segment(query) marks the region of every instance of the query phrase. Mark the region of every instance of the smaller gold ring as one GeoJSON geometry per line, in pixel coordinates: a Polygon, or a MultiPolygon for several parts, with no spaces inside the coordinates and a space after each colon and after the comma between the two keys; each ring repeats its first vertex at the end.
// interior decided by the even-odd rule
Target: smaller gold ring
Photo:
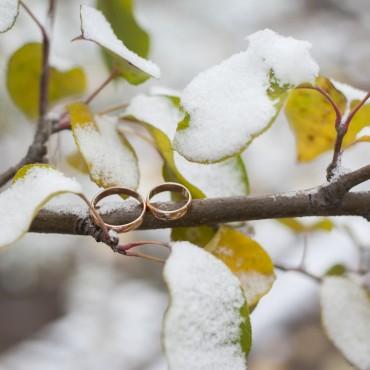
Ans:
{"type": "MultiPolygon", "coordinates": [[[[104,190],[99,193],[93,198],[91,202],[94,209],[98,212],[97,205],[100,201],[106,197],[113,195],[125,195],[129,196],[133,198],[142,206],[142,210],[140,214],[137,218],[130,222],[125,224],[120,225],[116,225],[105,223],[108,228],[117,232],[118,233],[123,233],[131,231],[137,228],[142,224],[146,210],[146,204],[144,200],[140,194],[132,189],[120,187],[112,187],[104,190]]],[[[91,211],[91,216],[98,225],[96,217],[91,211]]]]}
{"type": "Polygon", "coordinates": [[[176,183],[168,182],[155,187],[148,194],[146,202],[147,206],[155,217],[162,220],[176,220],[182,217],[187,213],[192,201],[192,197],[188,189],[184,186],[180,184],[176,183]],[[152,204],[151,200],[154,196],[158,194],[166,191],[180,193],[186,200],[185,204],[179,208],[172,210],[164,210],[157,207],[152,204]]]}

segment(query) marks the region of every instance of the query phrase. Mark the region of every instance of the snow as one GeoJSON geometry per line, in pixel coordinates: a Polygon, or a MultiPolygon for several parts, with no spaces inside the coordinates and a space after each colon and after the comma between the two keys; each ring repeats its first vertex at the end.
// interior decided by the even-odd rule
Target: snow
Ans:
{"type": "Polygon", "coordinates": [[[205,164],[190,162],[176,152],[174,156],[176,165],[178,169],[185,177],[188,181],[203,191],[206,196],[210,198],[215,197],[222,197],[246,195],[249,191],[243,172],[244,169],[240,166],[244,166],[240,159],[236,158],[232,158],[218,163],[210,164],[205,164]]]}
{"type": "Polygon", "coordinates": [[[153,77],[158,78],[160,77],[160,69],[156,64],[141,57],[126,47],[117,37],[114,33],[111,26],[103,15],[103,13],[96,9],[82,4],[81,9],[81,30],[83,38],[94,42],[109,50],[127,61],[131,65],[153,77]]]}
{"type": "Polygon", "coordinates": [[[295,85],[300,83],[313,81],[318,72],[318,67],[308,52],[311,46],[308,42],[299,41],[289,37],[283,37],[268,29],[258,32],[248,37],[249,45],[247,51],[236,54],[219,64],[201,73],[190,82],[183,92],[181,101],[185,110],[190,116],[190,126],[177,131],[174,142],[175,149],[189,160],[197,162],[215,162],[239,152],[257,135],[266,128],[276,113],[275,102],[270,99],[267,92],[270,86],[270,74],[272,69],[280,85],[288,84],[295,85]]]}
{"type": "Polygon", "coordinates": [[[123,143],[117,129],[117,118],[106,116],[96,116],[96,124],[99,130],[92,124],[90,125],[78,124],[74,125],[73,131],[81,152],[85,159],[89,164],[89,172],[92,179],[99,184],[105,187],[114,186],[120,186],[132,188],[137,188],[139,181],[139,171],[136,157],[132,149],[123,143]]]}
{"type": "Polygon", "coordinates": [[[245,370],[246,366],[245,356],[240,346],[241,325],[243,319],[240,315],[240,309],[246,303],[238,280],[222,262],[204,250],[187,242],[172,243],[172,252],[166,263],[164,270],[164,277],[168,284],[171,296],[171,303],[166,315],[164,323],[164,345],[170,369],[183,370],[209,370],[214,369],[245,370]]]}
{"type": "Polygon", "coordinates": [[[237,274],[239,279],[248,303],[251,305],[258,302],[261,297],[269,292],[275,280],[275,274],[266,275],[268,274],[263,274],[257,271],[248,271],[237,274]]]}
{"type": "Polygon", "coordinates": [[[4,32],[6,31],[12,27],[17,17],[19,8],[19,0],[0,0],[0,32],[4,32]]]}
{"type": "Polygon", "coordinates": [[[169,98],[162,96],[151,96],[140,94],[133,98],[130,103],[125,112],[125,116],[132,116],[141,121],[150,124],[164,133],[171,141],[175,134],[178,122],[183,119],[185,113],[181,112],[177,107],[176,108],[169,98]]]}
{"type": "Polygon", "coordinates": [[[78,182],[65,176],[60,172],[49,167],[36,165],[29,169],[25,176],[15,182],[6,190],[0,194],[0,222],[1,226],[0,239],[0,246],[4,246],[12,243],[19,239],[23,234],[27,232],[34,217],[44,204],[52,197],[61,193],[71,192],[74,193],[81,193],[82,189],[78,182]]]}
{"type": "Polygon", "coordinates": [[[329,277],[324,280],[321,289],[322,321],[328,335],[333,342],[342,352],[349,361],[361,370],[370,370],[370,300],[368,295],[364,289],[354,282],[346,278],[340,277],[329,277]]]}
{"type": "MultiPolygon", "coordinates": [[[[174,152],[174,158],[176,166],[182,175],[191,183],[203,191],[207,197],[215,197],[245,195],[248,193],[248,188],[245,182],[243,163],[239,158],[232,158],[222,162],[208,165],[190,162],[176,152],[174,152]]],[[[162,96],[151,96],[140,94],[132,99],[125,112],[125,116],[132,116],[141,121],[150,124],[167,135],[170,142],[175,135],[177,125],[184,117],[184,113],[178,108],[173,103],[168,97],[162,96]]],[[[171,94],[172,91],[166,88],[155,89],[155,94],[162,94],[172,96],[176,96],[176,94],[171,94]]]]}
{"type": "Polygon", "coordinates": [[[366,96],[366,92],[362,90],[353,87],[347,84],[331,79],[331,81],[336,89],[337,89],[343,93],[347,99],[349,103],[354,100],[361,100],[366,96]]]}

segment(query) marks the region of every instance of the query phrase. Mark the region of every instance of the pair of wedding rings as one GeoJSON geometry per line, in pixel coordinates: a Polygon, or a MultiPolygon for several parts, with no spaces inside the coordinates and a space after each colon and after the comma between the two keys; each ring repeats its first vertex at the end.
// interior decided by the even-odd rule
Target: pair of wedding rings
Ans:
{"type": "MultiPolygon", "coordinates": [[[[168,182],[155,187],[150,191],[145,201],[137,191],[128,188],[120,187],[112,187],[104,190],[99,193],[92,199],[91,203],[94,210],[98,212],[98,203],[105,198],[112,195],[122,195],[131,197],[137,201],[141,207],[140,215],[132,221],[121,225],[116,225],[105,223],[106,227],[119,233],[123,233],[131,231],[139,227],[142,223],[147,209],[149,209],[153,216],[159,219],[168,221],[172,220],[176,220],[184,216],[187,212],[191,204],[192,197],[188,189],[183,185],[176,183],[168,182]],[[152,197],[164,192],[172,192],[181,194],[185,201],[177,209],[162,209],[157,204],[152,202],[152,197]]],[[[95,223],[99,224],[95,213],[91,211],[91,215],[95,222],[95,223]]]]}

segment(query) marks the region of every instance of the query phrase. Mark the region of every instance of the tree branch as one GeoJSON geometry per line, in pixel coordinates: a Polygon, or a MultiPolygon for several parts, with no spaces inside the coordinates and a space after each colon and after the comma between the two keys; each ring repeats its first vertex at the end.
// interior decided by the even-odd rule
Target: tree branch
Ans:
{"type": "MultiPolygon", "coordinates": [[[[39,28],[42,35],[42,61],[40,82],[39,91],[39,115],[37,127],[34,136],[32,144],[29,147],[25,157],[20,160],[19,163],[9,169],[0,175],[0,187],[6,184],[15,174],[21,167],[27,164],[39,162],[43,162],[44,158],[47,153],[47,142],[51,134],[51,128],[50,123],[47,118],[49,87],[49,67],[50,45],[50,40],[47,32],[45,28],[28,7],[22,2],[20,2],[21,5],[30,16],[39,28]]],[[[51,32],[55,14],[55,0],[49,0],[49,7],[48,16],[50,24],[50,30],[51,32]]]]}
{"type": "MultiPolygon", "coordinates": [[[[194,200],[188,213],[182,219],[171,221],[165,221],[154,218],[149,212],[145,215],[144,222],[139,229],[155,229],[179,227],[190,227],[242,221],[270,219],[292,217],[315,216],[361,216],[370,219],[370,192],[347,193],[340,204],[322,206],[324,202],[315,200],[323,196],[318,188],[313,191],[290,193],[286,193],[274,195],[235,197],[194,200]]],[[[87,213],[87,209],[82,207],[75,207],[62,210],[49,208],[41,211],[34,221],[31,227],[30,232],[82,235],[90,235],[94,228],[87,213]]],[[[120,206],[111,211],[102,213],[103,218],[110,224],[123,224],[133,220],[140,214],[140,206],[133,206],[129,208],[120,206]]],[[[168,208],[173,207],[173,203],[169,202],[159,206],[168,208]]]]}

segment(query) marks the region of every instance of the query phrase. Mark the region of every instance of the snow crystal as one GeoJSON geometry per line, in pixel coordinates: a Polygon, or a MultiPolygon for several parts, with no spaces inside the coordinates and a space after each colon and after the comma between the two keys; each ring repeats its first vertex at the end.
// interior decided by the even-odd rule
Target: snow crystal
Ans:
{"type": "Polygon", "coordinates": [[[126,145],[122,141],[117,130],[117,118],[106,116],[96,116],[96,121],[99,131],[95,129],[92,125],[79,125],[77,122],[74,129],[74,134],[76,137],[82,154],[89,164],[89,171],[92,178],[105,184],[105,186],[122,186],[132,188],[137,188],[139,180],[139,172],[136,157],[132,150],[126,145]]]}
{"type": "Polygon", "coordinates": [[[240,327],[243,319],[240,315],[240,309],[245,303],[245,299],[242,293],[239,281],[223,263],[206,251],[187,242],[172,243],[172,252],[166,264],[164,271],[164,277],[168,283],[171,296],[171,304],[166,315],[164,325],[164,344],[169,364],[169,368],[179,370],[211,370],[215,369],[246,370],[246,360],[239,343],[241,332],[240,327]]]}
{"type": "Polygon", "coordinates": [[[324,280],[321,290],[322,320],[328,335],[334,343],[342,352],[348,360],[361,370],[370,370],[370,299],[364,289],[354,282],[348,279],[341,277],[329,277],[324,280]]]}
{"type": "Polygon", "coordinates": [[[83,37],[88,40],[95,42],[121,57],[140,70],[156,78],[160,78],[160,69],[156,64],[141,57],[126,47],[115,35],[111,26],[107,21],[102,12],[94,8],[82,4],[81,9],[81,29],[83,37]]]}
{"type": "Polygon", "coordinates": [[[270,99],[267,92],[270,86],[270,75],[272,70],[280,85],[287,84],[293,85],[312,81],[318,73],[318,67],[309,54],[310,44],[306,42],[283,37],[270,30],[264,30],[249,36],[249,47],[247,51],[236,54],[219,64],[201,73],[191,81],[182,94],[182,104],[185,110],[190,116],[190,123],[189,127],[177,131],[174,143],[176,149],[189,160],[200,162],[214,162],[239,152],[259,133],[267,126],[276,113],[275,102],[270,99]]]}
{"type": "Polygon", "coordinates": [[[49,200],[51,196],[66,192],[81,193],[82,190],[79,184],[73,179],[67,177],[58,171],[54,170],[49,167],[36,167],[29,169],[25,177],[16,181],[6,190],[0,194],[0,223],[1,227],[0,238],[0,246],[11,244],[21,237],[28,230],[33,218],[45,202],[49,200]]]}
{"type": "Polygon", "coordinates": [[[191,183],[203,191],[207,197],[221,197],[245,195],[247,194],[248,190],[245,180],[245,176],[241,167],[243,165],[240,159],[236,158],[232,158],[218,163],[210,164],[203,164],[192,162],[190,162],[177,153],[174,154],[175,162],[178,169],[186,178],[191,183]]]}
{"type": "Polygon", "coordinates": [[[19,2],[19,0],[0,0],[0,32],[4,32],[11,28],[15,21],[18,14],[19,2]]]}
{"type": "Polygon", "coordinates": [[[159,96],[149,96],[141,94],[133,98],[125,112],[126,117],[131,115],[139,120],[150,124],[160,130],[168,136],[171,141],[175,134],[178,122],[183,119],[184,115],[167,97],[159,96]]]}

